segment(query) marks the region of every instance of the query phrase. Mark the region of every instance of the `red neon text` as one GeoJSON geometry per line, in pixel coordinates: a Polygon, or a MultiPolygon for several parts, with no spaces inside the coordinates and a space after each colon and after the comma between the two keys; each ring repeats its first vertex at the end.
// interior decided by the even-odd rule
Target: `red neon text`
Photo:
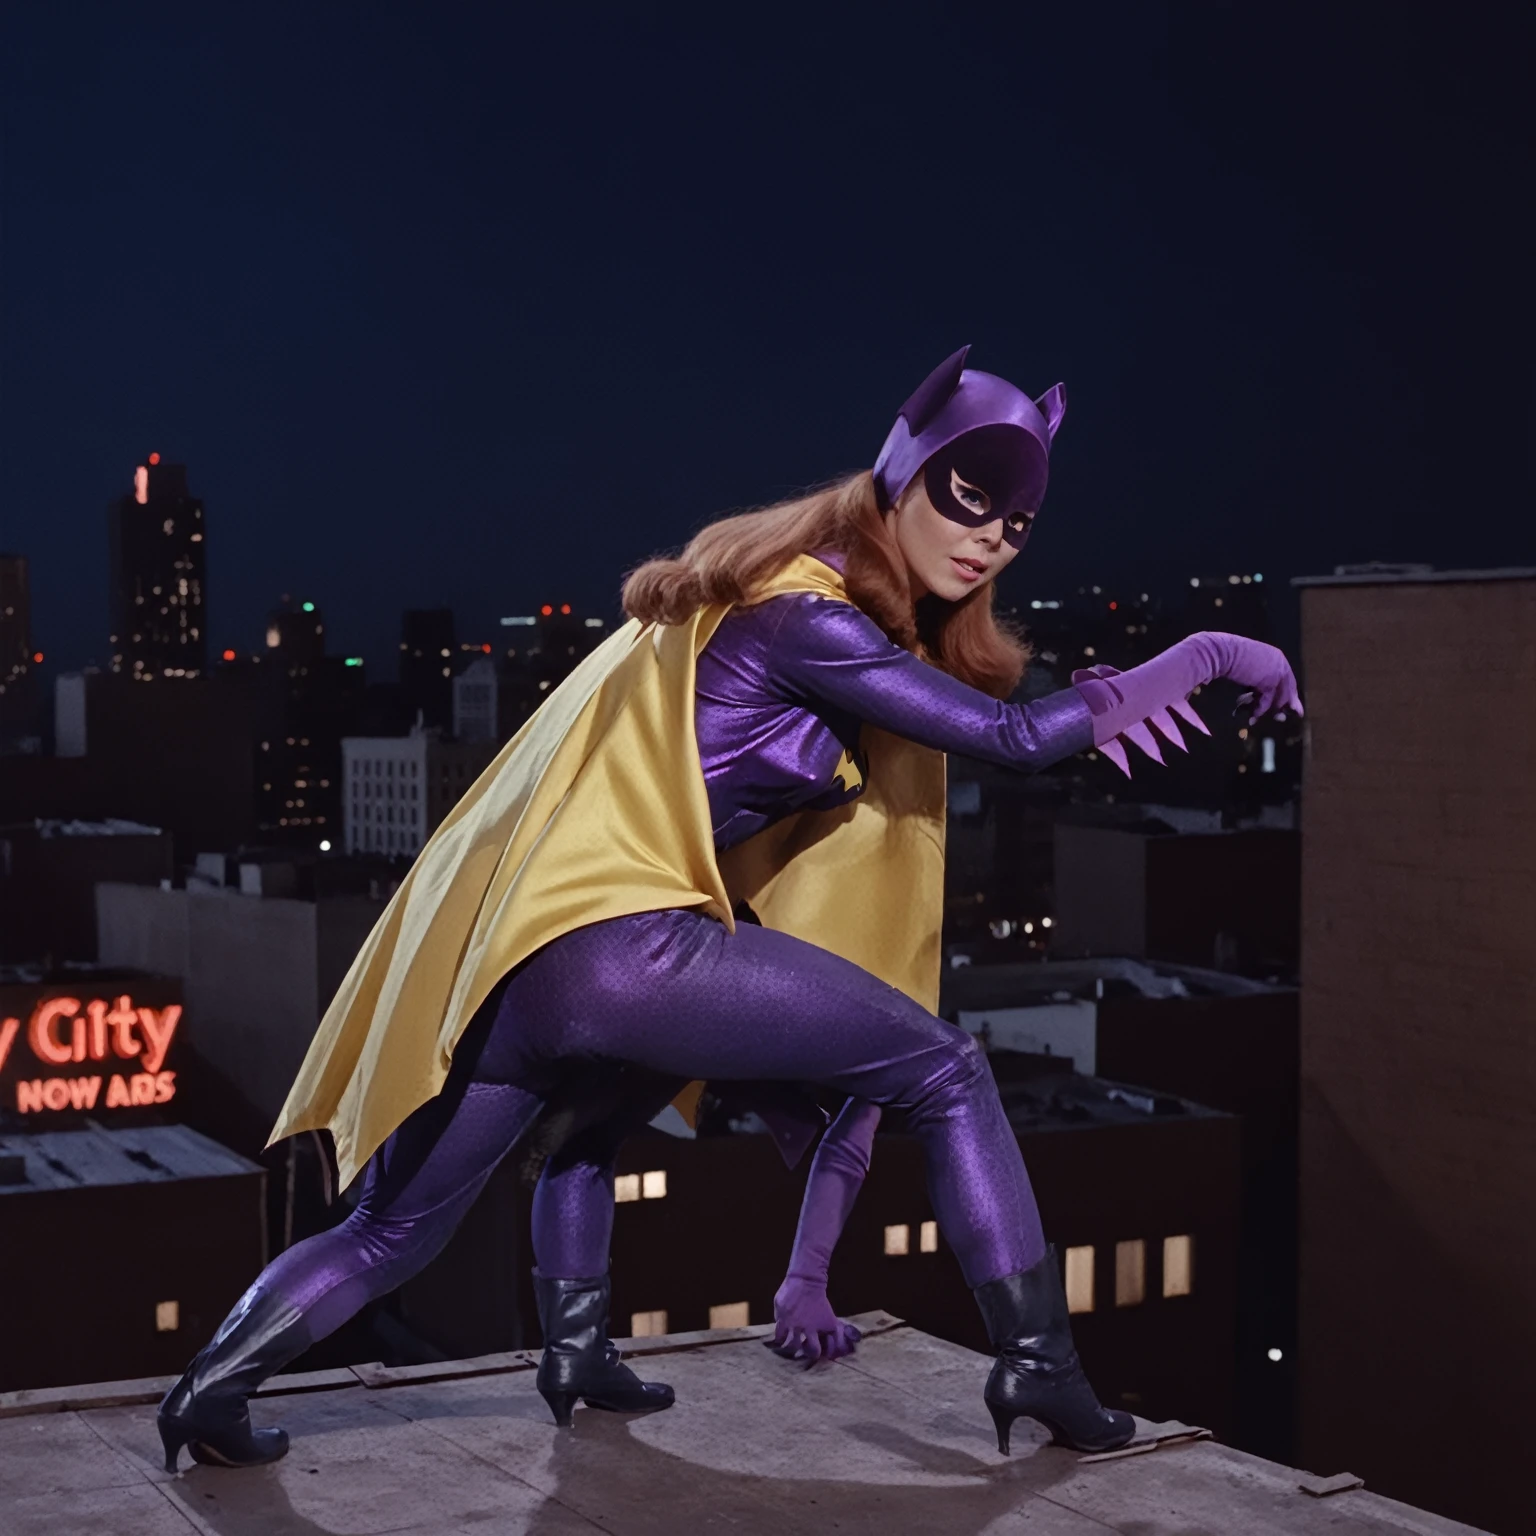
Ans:
{"type": "MultiPolygon", "coordinates": [[[[82,1005],[78,999],[64,996],[43,999],[32,1012],[27,1032],[29,1046],[37,1060],[56,1066],[103,1060],[110,1054],[125,1059],[141,1057],[144,1071],[152,1076],[161,1069],[183,1012],[180,1004],[171,1004],[161,1009],[135,1007],[127,994],[118,996],[111,1005],[99,998],[82,1005]]],[[[16,1034],[13,1019],[0,1024],[0,1067],[16,1034]]]]}
{"type": "MultiPolygon", "coordinates": [[[[68,1078],[57,1077],[17,1081],[17,1110],[22,1114],[47,1111],[96,1109],[101,1094],[102,1076],[68,1078]]],[[[157,1073],[113,1074],[107,1085],[104,1108],[139,1107],[169,1103],[175,1096],[175,1072],[161,1071],[157,1073]]]]}

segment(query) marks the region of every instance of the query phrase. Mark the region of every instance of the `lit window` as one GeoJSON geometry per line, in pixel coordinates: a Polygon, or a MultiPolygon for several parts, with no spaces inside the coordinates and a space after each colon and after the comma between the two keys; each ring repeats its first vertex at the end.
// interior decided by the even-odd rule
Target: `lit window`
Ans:
{"type": "Polygon", "coordinates": [[[1119,1307],[1139,1305],[1145,1300],[1145,1244],[1142,1239],[1117,1242],[1115,1253],[1115,1305],[1119,1307]]]}
{"type": "Polygon", "coordinates": [[[646,1171],[641,1177],[641,1193],[643,1199],[658,1199],[665,1198],[667,1191],[667,1178],[665,1170],[646,1171]]]}
{"type": "Polygon", "coordinates": [[[910,1246],[910,1229],[907,1224],[889,1225],[884,1228],[884,1255],[889,1256],[908,1256],[910,1246]]]}
{"type": "Polygon", "coordinates": [[[1261,743],[1262,754],[1261,771],[1265,773],[1272,773],[1276,771],[1276,759],[1275,740],[1270,737],[1264,737],[1261,743]]]}
{"type": "Polygon", "coordinates": [[[668,1313],[664,1310],[654,1310],[643,1312],[638,1312],[631,1315],[631,1337],[654,1337],[666,1334],[668,1327],[668,1313]]]}
{"type": "Polygon", "coordinates": [[[1094,1311],[1094,1261],[1095,1251],[1092,1246],[1067,1247],[1065,1254],[1065,1285],[1069,1313],[1087,1313],[1094,1311]]]}
{"type": "Polygon", "coordinates": [[[616,1176],[614,1183],[614,1196],[616,1204],[637,1201],[641,1198],[640,1176],[636,1174],[616,1176]]]}
{"type": "Polygon", "coordinates": [[[744,1328],[749,1326],[749,1304],[745,1301],[734,1303],[711,1306],[709,1310],[709,1329],[744,1328]]]}
{"type": "Polygon", "coordinates": [[[157,1302],[155,1309],[155,1324],[157,1332],[173,1332],[179,1330],[179,1302],[175,1300],[157,1302]]]}
{"type": "Polygon", "coordinates": [[[936,1221],[925,1221],[920,1225],[919,1250],[923,1253],[934,1253],[938,1251],[938,1230],[936,1221]]]}
{"type": "Polygon", "coordinates": [[[1188,1235],[1165,1237],[1163,1244],[1163,1283],[1162,1290],[1164,1298],[1192,1295],[1193,1239],[1188,1235]]]}

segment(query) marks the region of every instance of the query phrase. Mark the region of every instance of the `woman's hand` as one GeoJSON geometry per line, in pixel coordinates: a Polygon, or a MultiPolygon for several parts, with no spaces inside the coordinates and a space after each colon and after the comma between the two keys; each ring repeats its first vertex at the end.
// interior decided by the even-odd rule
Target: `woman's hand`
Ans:
{"type": "Polygon", "coordinates": [[[1293,672],[1284,653],[1274,646],[1235,635],[1217,632],[1191,638],[1209,641],[1217,650],[1220,670],[1215,674],[1254,691],[1239,700],[1240,704],[1252,702],[1253,706],[1250,718],[1255,721],[1274,710],[1290,709],[1304,714],[1293,672]]]}
{"type": "Polygon", "coordinates": [[[824,1283],[789,1274],[775,1296],[775,1334],[770,1346],[782,1358],[805,1361],[808,1366],[820,1360],[836,1360],[853,1354],[861,1337],[860,1331],[852,1324],[837,1318],[828,1301],[824,1283]]]}

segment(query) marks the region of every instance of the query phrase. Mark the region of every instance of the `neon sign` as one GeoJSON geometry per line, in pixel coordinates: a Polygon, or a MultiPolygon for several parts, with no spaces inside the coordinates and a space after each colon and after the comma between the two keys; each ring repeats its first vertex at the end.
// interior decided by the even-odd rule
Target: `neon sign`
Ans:
{"type": "Polygon", "coordinates": [[[184,1010],[178,1002],[156,1007],[137,1005],[126,992],[113,998],[80,999],[62,994],[38,999],[24,1028],[20,1016],[0,1017],[0,1072],[15,1053],[14,1108],[21,1114],[140,1107],[168,1104],[176,1095],[175,1072],[165,1069],[165,1062],[184,1010]],[[19,1051],[23,1042],[38,1070],[38,1076],[25,1076],[27,1063],[19,1051]]]}

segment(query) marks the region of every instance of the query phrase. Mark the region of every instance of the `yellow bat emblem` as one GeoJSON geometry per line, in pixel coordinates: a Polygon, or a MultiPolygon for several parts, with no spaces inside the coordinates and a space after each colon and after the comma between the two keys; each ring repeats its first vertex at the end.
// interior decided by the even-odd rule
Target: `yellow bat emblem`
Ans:
{"type": "Polygon", "coordinates": [[[865,780],[862,772],[851,751],[845,749],[834,771],[834,780],[845,793],[856,793],[864,787],[865,780]]]}

